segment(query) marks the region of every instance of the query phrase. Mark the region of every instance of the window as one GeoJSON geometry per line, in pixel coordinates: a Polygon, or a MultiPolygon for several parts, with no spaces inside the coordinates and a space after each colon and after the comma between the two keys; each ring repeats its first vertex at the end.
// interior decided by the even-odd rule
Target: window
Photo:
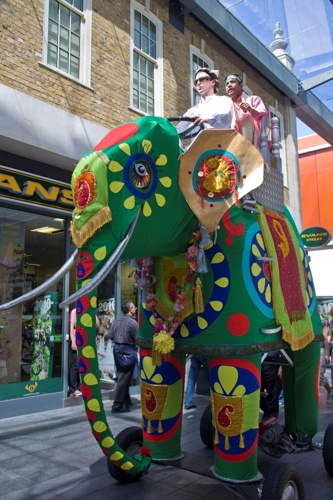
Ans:
{"type": "MultiPolygon", "coordinates": [[[[0,314],[0,361],[2,369],[0,371],[0,401],[24,396],[62,391],[61,371],[62,357],[62,319],[57,305],[63,300],[63,281],[61,280],[36,298],[15,306],[0,314]]],[[[10,208],[0,207],[0,264],[1,268],[0,285],[0,303],[8,302],[36,288],[52,276],[63,264],[66,228],[64,219],[41,215],[10,208]],[[41,232],[47,226],[55,229],[53,233],[41,232]]]]}
{"type": "MultiPolygon", "coordinates": [[[[286,164],[286,147],[285,142],[284,123],[284,119],[282,115],[273,107],[269,106],[270,129],[271,127],[271,122],[272,118],[276,117],[279,121],[280,133],[280,152],[281,162],[283,177],[284,186],[288,188],[288,178],[286,164]]],[[[276,160],[271,156],[271,164],[274,168],[276,160]]],[[[271,141],[271,134],[269,138],[271,141]]]]}
{"type": "Polygon", "coordinates": [[[44,22],[45,32],[43,56],[43,63],[52,68],[88,86],[90,85],[90,57],[91,35],[91,4],[92,0],[47,0],[45,3],[45,13],[44,22]]]}
{"type": "Polygon", "coordinates": [[[163,86],[162,47],[162,23],[151,13],[146,11],[144,7],[133,0],[131,6],[131,72],[132,76],[131,95],[131,106],[144,114],[155,115],[163,115],[163,86]]]}
{"type": "Polygon", "coordinates": [[[214,67],[213,61],[209,57],[204,54],[198,49],[192,45],[190,45],[191,69],[191,90],[192,88],[191,98],[192,106],[197,105],[200,100],[200,96],[197,92],[194,84],[195,80],[195,74],[198,69],[203,67],[213,69],[214,67]]]}

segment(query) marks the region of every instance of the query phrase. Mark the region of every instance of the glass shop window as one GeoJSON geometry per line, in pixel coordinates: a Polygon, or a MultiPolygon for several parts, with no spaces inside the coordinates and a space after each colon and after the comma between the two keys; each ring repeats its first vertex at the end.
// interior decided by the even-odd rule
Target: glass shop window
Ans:
{"type": "MultiPolygon", "coordinates": [[[[63,283],[60,281],[38,297],[23,304],[16,305],[0,314],[0,400],[52,392],[61,390],[62,315],[58,307],[63,297],[63,283]]],[[[11,301],[34,289],[51,277],[64,264],[64,220],[56,218],[0,207],[0,304],[11,301]]]]}

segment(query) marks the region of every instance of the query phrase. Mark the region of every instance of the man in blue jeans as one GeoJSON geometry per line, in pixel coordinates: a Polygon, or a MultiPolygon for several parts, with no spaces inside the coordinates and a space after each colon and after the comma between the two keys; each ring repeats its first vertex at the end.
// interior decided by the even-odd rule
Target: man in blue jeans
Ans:
{"type": "Polygon", "coordinates": [[[197,407],[192,400],[196,383],[198,378],[201,366],[203,366],[207,374],[207,375],[209,381],[209,356],[201,355],[192,355],[190,363],[190,367],[187,385],[185,397],[185,404],[184,408],[187,410],[197,407]]]}

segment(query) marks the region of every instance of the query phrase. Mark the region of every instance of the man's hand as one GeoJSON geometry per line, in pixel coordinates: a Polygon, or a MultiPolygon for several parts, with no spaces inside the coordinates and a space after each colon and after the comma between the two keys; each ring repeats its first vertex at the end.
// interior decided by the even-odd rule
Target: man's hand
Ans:
{"type": "Polygon", "coordinates": [[[194,119],[194,120],[193,124],[201,126],[199,125],[202,125],[204,123],[208,123],[209,121],[209,119],[208,118],[204,118],[197,116],[193,117],[194,119]]]}
{"type": "Polygon", "coordinates": [[[239,105],[239,106],[243,111],[248,112],[253,116],[257,115],[259,113],[247,103],[245,102],[241,102],[239,105]]]}

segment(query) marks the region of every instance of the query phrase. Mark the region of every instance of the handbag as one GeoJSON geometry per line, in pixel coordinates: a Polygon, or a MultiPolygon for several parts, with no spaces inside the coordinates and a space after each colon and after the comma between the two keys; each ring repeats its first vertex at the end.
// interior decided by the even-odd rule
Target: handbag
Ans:
{"type": "Polygon", "coordinates": [[[120,345],[114,344],[114,352],[116,359],[116,360],[120,367],[124,368],[134,366],[137,362],[137,352],[134,346],[126,345],[120,345]]]}

